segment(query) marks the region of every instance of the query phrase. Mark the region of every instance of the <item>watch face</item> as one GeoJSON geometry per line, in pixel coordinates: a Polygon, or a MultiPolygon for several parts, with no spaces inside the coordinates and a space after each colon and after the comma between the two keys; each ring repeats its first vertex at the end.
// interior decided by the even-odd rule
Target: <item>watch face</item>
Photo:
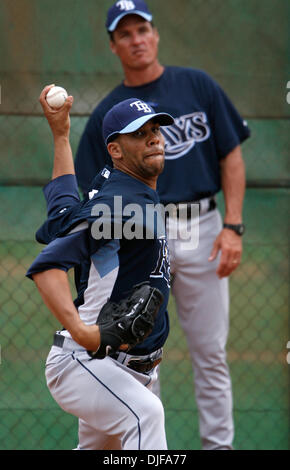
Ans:
{"type": "Polygon", "coordinates": [[[238,233],[241,235],[243,235],[245,231],[245,227],[244,224],[240,224],[238,227],[238,233]]]}

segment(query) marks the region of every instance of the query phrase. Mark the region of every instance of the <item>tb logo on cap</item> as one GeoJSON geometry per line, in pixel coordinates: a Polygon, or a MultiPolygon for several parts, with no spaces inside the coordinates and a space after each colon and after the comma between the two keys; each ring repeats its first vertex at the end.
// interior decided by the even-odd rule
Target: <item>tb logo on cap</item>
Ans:
{"type": "Polygon", "coordinates": [[[133,1],[125,0],[120,0],[120,1],[116,3],[116,6],[120,8],[120,10],[124,10],[128,11],[134,9],[135,7],[135,5],[133,1]]]}
{"type": "Polygon", "coordinates": [[[152,113],[152,111],[151,109],[146,103],[139,100],[130,104],[131,107],[136,106],[137,110],[139,111],[143,111],[145,113],[152,113]]]}

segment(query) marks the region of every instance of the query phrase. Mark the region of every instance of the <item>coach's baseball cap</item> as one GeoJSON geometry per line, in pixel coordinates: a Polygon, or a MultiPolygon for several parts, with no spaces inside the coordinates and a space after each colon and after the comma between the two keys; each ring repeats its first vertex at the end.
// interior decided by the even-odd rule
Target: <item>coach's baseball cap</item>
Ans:
{"type": "Polygon", "coordinates": [[[172,116],[166,113],[156,113],[149,104],[137,98],[130,98],[117,104],[110,109],[105,116],[103,122],[103,137],[106,145],[111,141],[119,134],[126,134],[134,132],[144,125],[148,121],[154,118],[158,118],[157,121],[161,126],[168,126],[173,124],[174,120],[172,116]]]}
{"type": "Polygon", "coordinates": [[[127,15],[134,14],[142,17],[147,21],[151,22],[153,17],[151,13],[150,13],[146,4],[143,0],[120,0],[115,2],[113,6],[108,10],[107,16],[106,27],[109,32],[113,32],[116,28],[120,20],[127,15]]]}

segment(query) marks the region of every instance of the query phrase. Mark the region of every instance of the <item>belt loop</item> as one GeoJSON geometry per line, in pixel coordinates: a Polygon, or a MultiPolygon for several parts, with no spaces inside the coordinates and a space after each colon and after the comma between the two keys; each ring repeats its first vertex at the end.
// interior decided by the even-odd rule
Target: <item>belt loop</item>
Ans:
{"type": "Polygon", "coordinates": [[[53,341],[53,345],[61,348],[63,347],[65,337],[58,333],[55,333],[54,336],[53,341]]]}
{"type": "Polygon", "coordinates": [[[216,200],[215,197],[211,197],[209,201],[209,205],[208,212],[214,210],[217,206],[216,200]]]}

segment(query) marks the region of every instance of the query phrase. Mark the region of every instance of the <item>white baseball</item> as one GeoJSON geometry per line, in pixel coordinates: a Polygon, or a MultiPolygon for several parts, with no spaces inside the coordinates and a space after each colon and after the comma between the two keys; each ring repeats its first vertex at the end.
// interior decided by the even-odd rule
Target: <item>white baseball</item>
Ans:
{"type": "Polygon", "coordinates": [[[62,107],[65,102],[67,97],[68,97],[67,91],[63,88],[58,86],[53,86],[49,91],[46,96],[47,103],[53,108],[58,108],[62,107]]]}

